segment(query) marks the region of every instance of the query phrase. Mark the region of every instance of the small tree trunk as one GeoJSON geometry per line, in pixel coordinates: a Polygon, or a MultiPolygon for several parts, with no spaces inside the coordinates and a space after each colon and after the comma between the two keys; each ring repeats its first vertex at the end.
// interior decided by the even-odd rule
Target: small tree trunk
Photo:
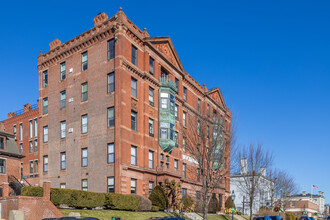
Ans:
{"type": "Polygon", "coordinates": [[[253,211],[253,199],[250,198],[250,220],[252,220],[253,216],[253,213],[252,215],[253,211]]]}
{"type": "Polygon", "coordinates": [[[203,214],[203,220],[207,220],[207,210],[208,212],[207,207],[204,203],[203,214]]]}

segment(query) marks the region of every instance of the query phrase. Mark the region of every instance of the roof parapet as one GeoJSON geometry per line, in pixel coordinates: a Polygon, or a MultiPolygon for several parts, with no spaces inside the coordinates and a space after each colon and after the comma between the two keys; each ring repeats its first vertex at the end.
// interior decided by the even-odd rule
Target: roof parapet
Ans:
{"type": "Polygon", "coordinates": [[[101,24],[107,20],[108,20],[108,15],[106,13],[102,12],[103,13],[99,13],[96,17],[95,16],[93,20],[94,22],[94,27],[99,26],[97,25],[101,24]]]}
{"type": "Polygon", "coordinates": [[[52,50],[57,47],[61,45],[61,41],[58,39],[57,39],[53,40],[53,41],[49,43],[50,50],[52,50]]]}

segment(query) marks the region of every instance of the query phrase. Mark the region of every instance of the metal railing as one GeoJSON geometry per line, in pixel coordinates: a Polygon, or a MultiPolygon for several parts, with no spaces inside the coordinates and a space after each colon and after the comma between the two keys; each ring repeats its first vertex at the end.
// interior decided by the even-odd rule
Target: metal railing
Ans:
{"type": "MultiPolygon", "coordinates": [[[[24,109],[20,109],[20,110],[14,112],[15,116],[18,116],[24,114],[24,109]]],[[[37,109],[38,109],[38,105],[36,104],[32,105],[31,106],[31,111],[37,109]]]]}

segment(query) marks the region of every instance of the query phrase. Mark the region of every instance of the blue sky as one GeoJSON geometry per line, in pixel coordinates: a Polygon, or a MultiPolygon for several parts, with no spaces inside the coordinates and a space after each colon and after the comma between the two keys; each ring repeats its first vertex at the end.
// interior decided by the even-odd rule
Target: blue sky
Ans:
{"type": "Polygon", "coordinates": [[[40,50],[49,51],[48,43],[58,37],[63,43],[93,27],[93,18],[100,12],[104,12],[111,16],[121,7],[129,18],[141,29],[146,28],[151,36],[170,36],[187,72],[200,82],[210,88],[219,86],[226,101],[237,121],[238,127],[238,144],[247,144],[254,142],[260,142],[273,151],[276,158],[274,165],[286,170],[294,176],[301,189],[309,192],[312,184],[316,185],[324,192],[326,197],[330,197],[330,176],[329,172],[330,142],[329,128],[330,120],[330,1],[281,0],[273,1],[256,0],[174,1],[109,1],[98,1],[92,4],[88,1],[64,1],[60,0],[52,3],[45,1],[19,1],[2,3],[0,10],[0,22],[2,30],[0,36],[0,58],[1,70],[0,91],[2,98],[0,108],[0,120],[6,119],[8,112],[20,109],[27,103],[36,103],[38,92],[37,57],[40,50]]]}

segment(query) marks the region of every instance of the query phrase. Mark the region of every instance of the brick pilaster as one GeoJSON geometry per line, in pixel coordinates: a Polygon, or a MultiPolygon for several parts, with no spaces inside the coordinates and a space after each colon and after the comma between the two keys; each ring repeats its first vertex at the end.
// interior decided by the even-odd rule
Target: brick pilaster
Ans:
{"type": "Polygon", "coordinates": [[[49,181],[44,181],[43,184],[43,199],[46,200],[50,200],[50,194],[51,182],[49,181]]]}

